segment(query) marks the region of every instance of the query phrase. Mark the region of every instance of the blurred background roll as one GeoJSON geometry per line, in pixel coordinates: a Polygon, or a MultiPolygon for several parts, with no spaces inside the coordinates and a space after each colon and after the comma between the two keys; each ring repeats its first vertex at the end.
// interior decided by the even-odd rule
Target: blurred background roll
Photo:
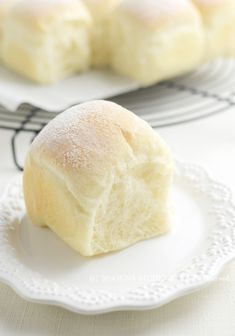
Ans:
{"type": "Polygon", "coordinates": [[[204,25],[204,29],[206,41],[205,60],[209,61],[221,56],[235,56],[235,0],[193,0],[195,4],[199,10],[201,14],[204,25]]]}
{"type": "Polygon", "coordinates": [[[7,17],[10,10],[13,5],[16,1],[17,0],[0,0],[0,59],[1,61],[2,53],[2,47],[3,31],[3,27],[6,17],[7,17]]]}
{"type": "Polygon", "coordinates": [[[204,53],[204,33],[200,15],[195,7],[190,1],[184,0],[162,0],[158,1],[152,0],[124,0],[114,11],[110,19],[110,26],[111,62],[113,69],[120,73],[131,77],[135,79],[143,85],[149,85],[157,82],[189,71],[197,66],[202,60],[204,53]]]}
{"type": "Polygon", "coordinates": [[[9,13],[4,25],[2,47],[3,62],[10,68],[30,79],[40,83],[51,83],[76,72],[86,70],[90,65],[90,16],[88,11],[81,2],[74,0],[19,0],[9,13]]]}
{"type": "Polygon", "coordinates": [[[103,67],[109,64],[110,49],[108,36],[109,32],[109,18],[111,14],[114,9],[122,0],[84,0],[84,2],[87,6],[91,14],[93,21],[92,32],[91,37],[92,59],[92,65],[95,67],[103,67]]]}

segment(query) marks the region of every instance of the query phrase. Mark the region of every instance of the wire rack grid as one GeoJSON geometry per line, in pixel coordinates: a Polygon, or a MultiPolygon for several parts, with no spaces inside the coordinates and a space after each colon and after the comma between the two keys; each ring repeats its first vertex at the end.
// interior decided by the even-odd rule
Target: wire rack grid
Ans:
{"type": "MultiPolygon", "coordinates": [[[[168,127],[177,125],[188,122],[191,122],[223,112],[227,111],[235,105],[235,60],[218,60],[212,64],[203,66],[198,70],[190,74],[174,80],[167,81],[151,87],[137,90],[137,91],[111,98],[111,100],[131,110],[150,123],[153,128],[168,127]]],[[[11,142],[11,148],[14,163],[19,170],[23,169],[19,162],[16,147],[17,137],[22,133],[28,133],[32,134],[31,141],[49,121],[58,114],[55,112],[48,112],[39,108],[34,107],[28,104],[23,104],[14,112],[7,111],[3,106],[0,106],[0,129],[5,130],[12,131],[11,142]]]]}

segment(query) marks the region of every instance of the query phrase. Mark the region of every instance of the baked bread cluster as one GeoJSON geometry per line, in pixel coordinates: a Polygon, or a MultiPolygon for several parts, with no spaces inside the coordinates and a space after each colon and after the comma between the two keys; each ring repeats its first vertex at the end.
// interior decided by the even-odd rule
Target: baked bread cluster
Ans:
{"type": "Polygon", "coordinates": [[[158,134],[144,121],[131,112],[114,103],[106,101],[92,101],[71,108],[59,115],[46,126],[35,139],[30,148],[26,159],[23,182],[25,202],[28,216],[33,224],[40,226],[47,226],[69,245],[85,257],[104,253],[124,248],[138,241],[156,236],[168,230],[170,214],[169,199],[169,193],[172,181],[173,167],[171,154],[168,147],[158,134]]]}
{"type": "Polygon", "coordinates": [[[39,83],[52,83],[69,76],[93,68],[108,67],[119,73],[134,79],[141,85],[146,86],[160,81],[192,70],[200,63],[211,60],[219,56],[235,56],[235,0],[79,0],[0,0],[0,60],[6,66],[27,78],[39,83]]]}

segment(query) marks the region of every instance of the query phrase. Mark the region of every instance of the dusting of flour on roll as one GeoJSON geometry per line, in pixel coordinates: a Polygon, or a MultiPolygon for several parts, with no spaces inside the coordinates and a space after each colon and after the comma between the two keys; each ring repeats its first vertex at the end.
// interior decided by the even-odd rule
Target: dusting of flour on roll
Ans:
{"type": "Polygon", "coordinates": [[[114,11],[110,19],[111,64],[114,70],[122,74],[133,78],[143,85],[149,85],[160,81],[189,71],[196,67],[202,60],[204,53],[204,34],[200,15],[194,5],[188,0],[161,0],[157,1],[153,0],[123,0],[120,4],[114,11]]]}
{"type": "Polygon", "coordinates": [[[175,1],[171,0],[172,1],[166,0],[146,0],[142,1],[134,0],[125,0],[121,3],[120,7],[128,13],[131,14],[137,18],[150,25],[158,25],[164,22],[164,21],[174,19],[172,18],[177,17],[181,14],[187,13],[192,10],[191,3],[187,0],[179,0],[175,1]]]}
{"type": "Polygon", "coordinates": [[[146,239],[167,232],[169,224],[169,192],[172,180],[172,159],[168,147],[158,134],[144,121],[129,111],[114,103],[106,101],[92,101],[71,108],[58,116],[45,127],[33,142],[27,155],[24,172],[24,195],[28,215],[33,224],[40,226],[47,226],[69,245],[84,256],[90,256],[124,248],[140,240],[146,239]]]}

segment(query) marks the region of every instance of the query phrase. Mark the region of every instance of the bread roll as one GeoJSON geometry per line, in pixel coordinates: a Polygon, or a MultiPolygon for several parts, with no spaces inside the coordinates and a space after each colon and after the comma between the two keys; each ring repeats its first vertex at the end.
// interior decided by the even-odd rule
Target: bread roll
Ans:
{"type": "Polygon", "coordinates": [[[84,1],[91,13],[93,20],[93,28],[91,34],[92,56],[92,65],[95,67],[103,67],[109,65],[109,44],[108,40],[109,26],[108,21],[109,23],[109,17],[112,11],[117,5],[122,0],[84,0],[84,1]]]}
{"type": "Polygon", "coordinates": [[[76,0],[20,0],[12,9],[8,17],[4,28],[3,45],[3,60],[6,65],[17,72],[39,83],[51,83],[76,72],[87,69],[90,63],[89,30],[90,22],[91,18],[87,10],[82,3],[76,0]]]}
{"type": "Polygon", "coordinates": [[[202,16],[205,28],[206,40],[206,45],[205,60],[212,60],[218,57],[223,56],[235,56],[235,0],[193,0],[195,4],[198,8],[202,16]]]}
{"type": "Polygon", "coordinates": [[[186,0],[124,0],[114,11],[110,23],[111,27],[110,40],[112,53],[111,60],[112,67],[118,72],[136,79],[141,85],[149,85],[160,81],[186,72],[194,68],[201,62],[204,51],[204,37],[200,15],[196,9],[190,1],[186,0]]]}
{"type": "Polygon", "coordinates": [[[73,248],[85,256],[90,256],[124,248],[140,240],[149,238],[166,232],[168,228],[169,213],[168,204],[168,194],[172,179],[172,160],[167,146],[155,131],[145,122],[132,113],[118,105],[105,101],[93,101],[73,107],[58,116],[45,127],[33,142],[27,156],[24,173],[24,195],[28,215],[32,222],[39,226],[48,226],[61,238],[73,248]]]}
{"type": "Polygon", "coordinates": [[[0,0],[0,59],[1,61],[2,53],[2,48],[3,30],[3,25],[8,14],[11,8],[16,1],[17,0],[0,0]]]}

